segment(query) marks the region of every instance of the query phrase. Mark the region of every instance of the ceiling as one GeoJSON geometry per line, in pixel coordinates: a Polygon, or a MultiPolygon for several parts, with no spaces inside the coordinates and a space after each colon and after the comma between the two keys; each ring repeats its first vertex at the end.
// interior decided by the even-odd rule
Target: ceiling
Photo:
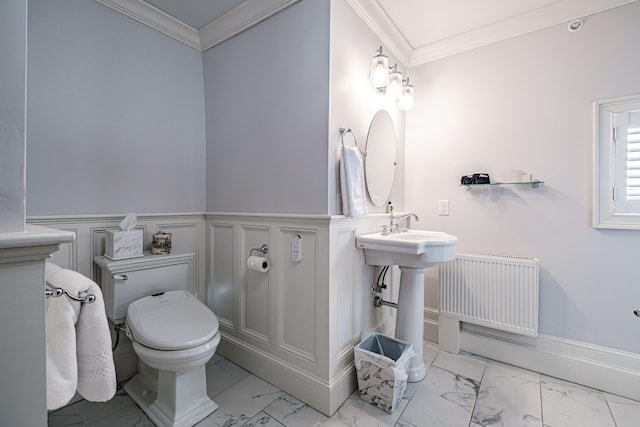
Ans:
{"type": "Polygon", "coordinates": [[[236,7],[240,6],[246,0],[183,0],[179,1],[171,0],[146,0],[146,3],[156,7],[192,27],[196,29],[200,29],[209,23],[219,18],[236,7]]]}
{"type": "MultiPolygon", "coordinates": [[[[348,3],[403,65],[409,67],[544,28],[570,21],[639,0],[386,0],[342,0],[348,3]]],[[[198,49],[205,50],[250,27],[298,1],[290,0],[96,0],[198,49]]]]}

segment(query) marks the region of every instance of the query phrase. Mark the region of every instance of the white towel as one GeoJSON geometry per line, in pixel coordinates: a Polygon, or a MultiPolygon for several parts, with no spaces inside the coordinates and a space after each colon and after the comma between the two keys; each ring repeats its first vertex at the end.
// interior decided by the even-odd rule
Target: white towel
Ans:
{"type": "Polygon", "coordinates": [[[77,391],[81,396],[90,401],[100,402],[109,400],[114,396],[116,389],[116,378],[111,347],[111,338],[101,291],[97,284],[81,274],[46,262],[46,281],[56,287],[64,288],[72,296],[83,297],[89,294],[95,295],[96,299],[91,303],[80,303],[64,296],[46,298],[46,352],[47,382],[47,409],[56,409],[68,403],[77,391]]]}
{"type": "MultiPolygon", "coordinates": [[[[62,297],[50,297],[45,300],[46,334],[46,364],[47,410],[56,409],[63,406],[71,400],[77,388],[77,368],[75,330],[75,325],[80,309],[80,303],[62,297]]],[[[46,262],[46,280],[51,282],[52,272],[62,270],[58,266],[46,262]]]]}
{"type": "Polygon", "coordinates": [[[340,175],[343,211],[344,215],[356,218],[367,215],[368,211],[367,201],[365,187],[364,170],[361,156],[358,148],[343,145],[342,150],[340,164],[340,175]]]}

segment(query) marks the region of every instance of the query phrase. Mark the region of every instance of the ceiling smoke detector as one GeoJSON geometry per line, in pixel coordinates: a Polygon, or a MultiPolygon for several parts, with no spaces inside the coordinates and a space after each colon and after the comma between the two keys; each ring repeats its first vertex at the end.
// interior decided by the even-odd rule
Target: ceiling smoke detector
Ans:
{"type": "Polygon", "coordinates": [[[574,32],[580,30],[584,25],[584,21],[581,19],[577,19],[572,21],[568,24],[568,29],[570,32],[574,32]]]}

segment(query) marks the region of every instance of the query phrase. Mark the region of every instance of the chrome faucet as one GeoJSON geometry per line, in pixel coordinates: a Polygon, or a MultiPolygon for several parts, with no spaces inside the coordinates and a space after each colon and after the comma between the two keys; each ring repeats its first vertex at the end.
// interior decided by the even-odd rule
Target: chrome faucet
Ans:
{"type": "Polygon", "coordinates": [[[394,216],[393,211],[389,215],[390,224],[389,225],[388,230],[383,226],[382,234],[385,235],[391,233],[395,233],[399,232],[399,223],[405,219],[412,216],[414,217],[416,221],[420,221],[417,215],[413,213],[409,213],[402,215],[398,216],[394,216]]]}

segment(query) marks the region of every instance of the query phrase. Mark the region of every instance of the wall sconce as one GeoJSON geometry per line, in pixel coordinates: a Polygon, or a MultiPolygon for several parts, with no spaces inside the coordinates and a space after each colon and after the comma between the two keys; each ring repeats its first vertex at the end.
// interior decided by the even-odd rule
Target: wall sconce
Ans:
{"type": "Polygon", "coordinates": [[[408,76],[407,79],[403,81],[402,92],[399,102],[399,106],[400,110],[411,110],[414,106],[413,86],[409,82],[408,76]]]}
{"type": "Polygon", "coordinates": [[[397,63],[391,69],[388,64],[388,57],[382,54],[382,46],[380,46],[375,55],[372,61],[370,75],[370,81],[374,90],[381,94],[385,94],[394,101],[398,101],[399,109],[406,110],[412,109],[414,105],[413,92],[413,86],[409,84],[409,79],[404,80],[401,73],[397,68],[397,63]]]}
{"type": "Polygon", "coordinates": [[[372,62],[371,66],[370,77],[370,81],[373,88],[380,93],[384,93],[385,88],[389,83],[389,76],[388,57],[382,54],[382,45],[378,51],[372,62]]]}

